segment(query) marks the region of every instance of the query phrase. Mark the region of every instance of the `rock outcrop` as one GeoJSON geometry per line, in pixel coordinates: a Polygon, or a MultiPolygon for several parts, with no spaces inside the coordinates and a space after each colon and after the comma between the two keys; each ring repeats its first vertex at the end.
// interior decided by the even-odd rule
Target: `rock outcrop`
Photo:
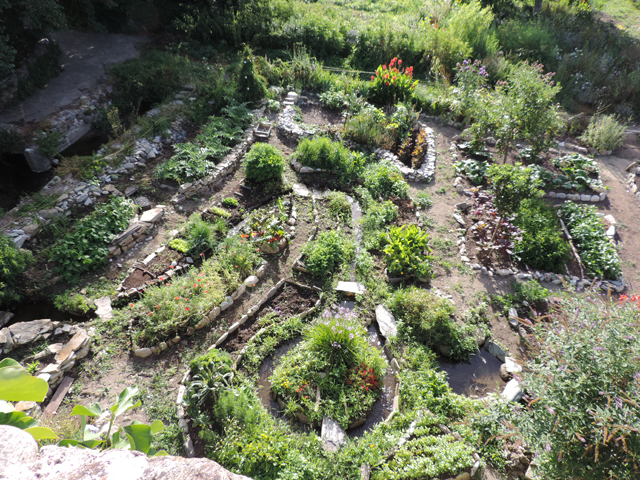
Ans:
{"type": "Polygon", "coordinates": [[[0,480],[6,480],[185,480],[252,480],[247,477],[231,473],[218,464],[210,460],[201,458],[188,459],[172,456],[148,457],[140,452],[125,450],[109,450],[102,452],[94,450],[49,446],[45,446],[40,449],[31,435],[15,427],[0,425],[0,480]]]}

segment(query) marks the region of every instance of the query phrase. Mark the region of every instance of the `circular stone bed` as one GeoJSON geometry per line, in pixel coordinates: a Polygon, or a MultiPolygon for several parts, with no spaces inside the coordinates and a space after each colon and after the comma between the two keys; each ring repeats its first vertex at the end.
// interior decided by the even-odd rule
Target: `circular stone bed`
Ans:
{"type": "Polygon", "coordinates": [[[352,312],[341,308],[336,311],[326,311],[305,334],[303,341],[284,356],[271,377],[271,392],[286,415],[307,424],[319,427],[325,417],[333,419],[344,429],[351,429],[362,425],[380,396],[387,363],[380,351],[368,343],[366,331],[352,312]]]}

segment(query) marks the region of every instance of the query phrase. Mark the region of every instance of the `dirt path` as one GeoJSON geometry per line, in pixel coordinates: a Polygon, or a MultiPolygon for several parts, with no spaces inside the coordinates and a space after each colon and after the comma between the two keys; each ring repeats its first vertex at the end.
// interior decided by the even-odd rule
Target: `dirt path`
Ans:
{"type": "Polygon", "coordinates": [[[74,102],[89,91],[104,76],[106,68],[135,57],[138,47],[148,41],[149,37],[119,34],[108,34],[88,33],[70,30],[52,34],[53,38],[59,45],[63,52],[61,63],[62,70],[58,76],[51,79],[45,87],[12,108],[0,111],[0,124],[16,123],[21,121],[32,122],[39,122],[52,113],[74,102]]]}

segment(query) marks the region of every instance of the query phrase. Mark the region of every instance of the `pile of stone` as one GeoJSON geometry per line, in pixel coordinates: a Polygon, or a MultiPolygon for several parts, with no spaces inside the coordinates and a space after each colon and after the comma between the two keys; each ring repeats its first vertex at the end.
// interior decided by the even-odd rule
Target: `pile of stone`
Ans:
{"type": "Polygon", "coordinates": [[[638,162],[632,162],[626,169],[627,173],[629,171],[626,182],[627,183],[627,187],[631,193],[635,195],[640,200],[640,191],[636,182],[636,178],[640,175],[640,167],[638,162]]]}
{"type": "Polygon", "coordinates": [[[295,122],[294,117],[296,112],[293,108],[292,104],[288,104],[285,100],[285,107],[278,118],[277,128],[279,133],[288,138],[299,140],[315,135],[316,130],[305,130],[300,125],[295,122]]]}
{"type": "Polygon", "coordinates": [[[146,211],[139,217],[135,217],[130,223],[128,228],[113,239],[108,246],[109,250],[109,256],[117,256],[133,248],[154,232],[154,228],[157,222],[161,220],[164,214],[164,206],[160,206],[146,211]]]}
{"type": "Polygon", "coordinates": [[[50,387],[49,395],[62,380],[63,373],[74,367],[76,361],[85,357],[90,351],[90,335],[85,329],[72,325],[46,319],[23,322],[0,329],[0,355],[5,355],[15,349],[63,335],[74,335],[67,343],[56,343],[48,345],[46,349],[28,359],[33,360],[41,360],[51,355],[55,355],[54,361],[39,371],[38,377],[47,381],[50,387]]]}

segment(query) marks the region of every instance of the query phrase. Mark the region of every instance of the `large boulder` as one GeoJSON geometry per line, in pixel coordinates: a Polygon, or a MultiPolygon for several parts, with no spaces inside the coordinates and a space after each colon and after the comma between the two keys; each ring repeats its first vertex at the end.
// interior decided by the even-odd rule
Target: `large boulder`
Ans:
{"type": "Polygon", "coordinates": [[[49,446],[42,447],[38,453],[36,441],[27,433],[14,427],[0,425],[0,479],[13,480],[165,480],[252,480],[247,477],[231,473],[215,462],[202,458],[187,459],[173,456],[148,457],[140,452],[124,450],[109,450],[102,452],[94,450],[49,446]]]}

